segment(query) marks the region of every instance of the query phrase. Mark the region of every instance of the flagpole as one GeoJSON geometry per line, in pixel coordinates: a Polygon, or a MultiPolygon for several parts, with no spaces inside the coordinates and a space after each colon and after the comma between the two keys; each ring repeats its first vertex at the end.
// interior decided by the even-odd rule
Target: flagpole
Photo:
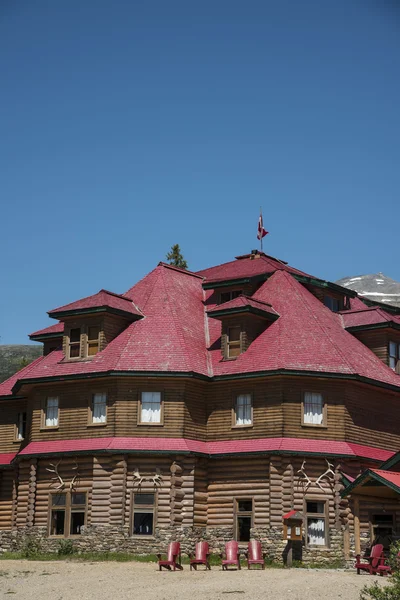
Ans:
{"type": "MultiPolygon", "coordinates": [[[[263,250],[263,237],[261,233],[260,238],[260,247],[262,253],[263,250]]],[[[260,205],[260,215],[262,218],[262,208],[260,205]]]]}

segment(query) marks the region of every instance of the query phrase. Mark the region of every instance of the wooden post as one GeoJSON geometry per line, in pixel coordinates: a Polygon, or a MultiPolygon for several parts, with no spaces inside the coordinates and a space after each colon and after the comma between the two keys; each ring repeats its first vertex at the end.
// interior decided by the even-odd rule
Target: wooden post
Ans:
{"type": "Polygon", "coordinates": [[[355,547],[355,551],[356,555],[361,553],[360,534],[360,519],[359,514],[360,516],[359,498],[358,497],[354,497],[354,527],[355,547]]]}

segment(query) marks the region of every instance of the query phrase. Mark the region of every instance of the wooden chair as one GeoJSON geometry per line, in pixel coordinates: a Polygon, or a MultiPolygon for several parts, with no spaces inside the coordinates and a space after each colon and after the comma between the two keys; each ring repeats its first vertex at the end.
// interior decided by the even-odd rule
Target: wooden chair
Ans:
{"type": "Polygon", "coordinates": [[[251,565],[257,565],[257,564],[261,565],[263,570],[265,569],[265,553],[262,552],[261,542],[256,540],[250,540],[248,543],[248,550],[246,554],[248,569],[250,569],[251,565]]]}
{"type": "MultiPolygon", "coordinates": [[[[378,572],[380,576],[388,575],[392,574],[392,567],[388,564],[387,563],[387,559],[383,558],[381,558],[380,564],[377,569],[377,574],[378,572]]],[[[400,568],[400,551],[397,555],[397,562],[400,568]]]]}
{"type": "Polygon", "coordinates": [[[225,544],[225,559],[223,553],[219,554],[222,560],[222,570],[228,570],[227,567],[232,565],[237,567],[239,571],[241,569],[240,560],[240,556],[238,546],[238,542],[234,541],[231,541],[225,544]]]}
{"type": "Polygon", "coordinates": [[[171,542],[168,546],[167,556],[166,560],[162,560],[162,554],[157,554],[158,560],[159,570],[161,571],[163,567],[171,571],[171,566],[173,571],[177,569],[182,570],[183,568],[181,564],[181,559],[180,542],[171,542]]]}
{"type": "Polygon", "coordinates": [[[195,550],[195,554],[193,557],[193,553],[189,553],[190,565],[190,571],[193,567],[196,571],[198,565],[205,565],[207,570],[211,570],[209,559],[210,554],[209,551],[209,546],[208,542],[203,541],[196,543],[195,550]]]}
{"type": "Polygon", "coordinates": [[[370,575],[377,573],[380,564],[383,557],[383,544],[377,544],[372,547],[370,556],[367,559],[368,562],[361,562],[361,556],[359,553],[356,557],[355,567],[357,570],[357,574],[360,574],[360,570],[367,571],[370,575]]]}

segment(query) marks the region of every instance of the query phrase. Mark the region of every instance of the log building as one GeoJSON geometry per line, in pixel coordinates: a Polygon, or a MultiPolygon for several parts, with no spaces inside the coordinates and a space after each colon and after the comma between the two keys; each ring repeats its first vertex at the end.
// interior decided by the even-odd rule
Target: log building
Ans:
{"type": "Polygon", "coordinates": [[[33,537],[46,549],[56,549],[61,539],[70,538],[79,549],[124,550],[144,553],[164,550],[169,540],[179,540],[190,550],[197,539],[208,539],[214,549],[233,538],[245,543],[250,536],[261,539],[270,558],[281,559],[292,540],[302,539],[302,557],[304,561],[348,559],[378,536],[391,540],[400,533],[400,475],[396,475],[400,439],[399,416],[400,384],[400,310],[361,299],[355,292],[309,275],[256,250],[235,260],[194,274],[162,263],[123,295],[104,291],[48,312],[57,324],[31,334],[31,340],[43,342],[43,356],[0,385],[0,549],[18,549],[33,537]],[[297,514],[297,524],[287,518],[297,514]]]}

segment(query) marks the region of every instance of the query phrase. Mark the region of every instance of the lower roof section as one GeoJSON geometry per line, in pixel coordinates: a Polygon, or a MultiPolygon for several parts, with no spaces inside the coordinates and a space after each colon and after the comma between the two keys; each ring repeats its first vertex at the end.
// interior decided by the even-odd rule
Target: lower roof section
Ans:
{"type": "Polygon", "coordinates": [[[0,453],[0,468],[3,468],[9,466],[14,458],[16,457],[16,453],[0,453]]]}
{"type": "Polygon", "coordinates": [[[393,451],[341,441],[291,438],[266,438],[246,440],[213,441],[205,442],[182,438],[110,437],[103,438],[79,439],[31,442],[22,450],[18,453],[17,457],[25,457],[42,455],[86,453],[113,453],[117,452],[132,453],[174,453],[197,454],[213,457],[226,455],[267,453],[272,454],[303,454],[330,456],[355,457],[365,458],[381,462],[388,460],[394,453],[393,451]]]}

